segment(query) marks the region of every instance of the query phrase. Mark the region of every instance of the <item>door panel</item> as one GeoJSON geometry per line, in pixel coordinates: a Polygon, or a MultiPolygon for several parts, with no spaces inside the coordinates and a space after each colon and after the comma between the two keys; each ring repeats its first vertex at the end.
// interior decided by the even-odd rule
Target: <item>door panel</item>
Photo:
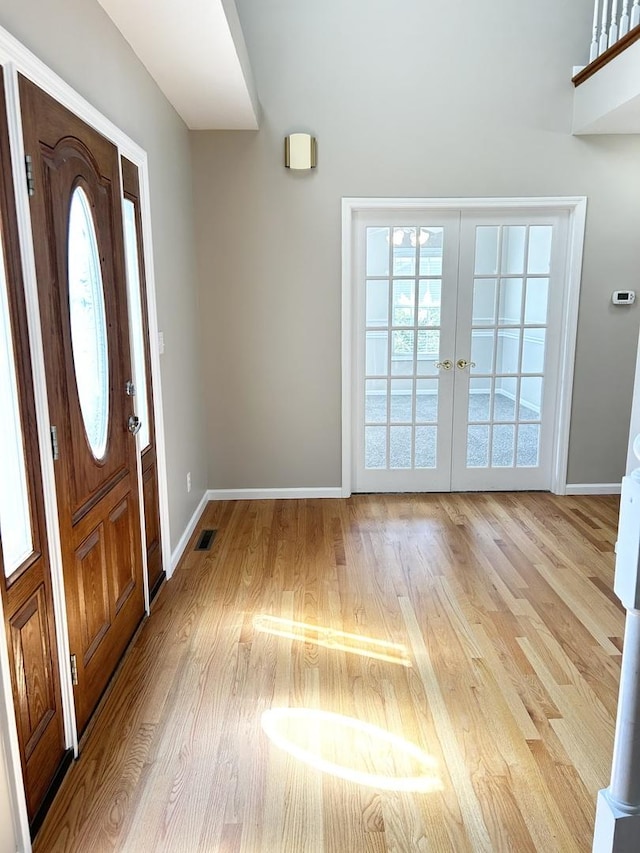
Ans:
{"type": "Polygon", "coordinates": [[[546,489],[550,484],[556,409],[557,369],[560,356],[560,331],[566,262],[567,214],[563,212],[519,211],[464,212],[461,221],[457,324],[456,375],[451,489],[455,490],[546,489]],[[457,364],[459,358],[470,363],[463,367],[457,364]]]}
{"type": "Polygon", "coordinates": [[[0,68],[0,161],[6,165],[0,172],[0,309],[2,332],[0,343],[0,409],[5,416],[12,410],[16,416],[14,438],[9,442],[6,421],[1,427],[4,439],[0,446],[0,489],[9,489],[0,504],[0,590],[5,618],[18,737],[29,819],[32,830],[36,829],[42,817],[47,795],[55,784],[70,754],[65,745],[54,612],[43,498],[28,331],[11,171],[2,70],[0,68]],[[3,542],[8,546],[9,561],[4,562],[3,542]],[[15,488],[16,477],[21,487],[15,488]]]}
{"type": "Polygon", "coordinates": [[[83,730],[144,612],[144,598],[135,439],[127,427],[134,410],[126,390],[131,373],[118,157],[117,148],[28,81],[20,77],[25,151],[32,157],[35,187],[30,201],[51,423],[57,428],[59,458],[55,463],[56,482],[71,652],[77,661],[76,712],[79,730],[83,730]]]}
{"type": "Polygon", "coordinates": [[[422,212],[407,215],[388,211],[359,216],[357,257],[360,261],[358,298],[355,307],[358,341],[355,353],[355,406],[357,433],[354,461],[354,490],[359,491],[415,491],[447,489],[450,476],[451,429],[444,426],[451,421],[453,401],[453,371],[441,365],[453,359],[455,330],[459,213],[442,212],[432,215],[422,212]]]}

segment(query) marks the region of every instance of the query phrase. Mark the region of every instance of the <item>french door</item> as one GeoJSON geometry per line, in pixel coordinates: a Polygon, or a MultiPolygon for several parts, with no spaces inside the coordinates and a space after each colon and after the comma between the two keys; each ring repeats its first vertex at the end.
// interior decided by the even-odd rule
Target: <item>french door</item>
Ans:
{"type": "Polygon", "coordinates": [[[405,212],[386,210],[357,213],[355,234],[354,375],[354,426],[353,469],[354,491],[447,491],[550,488],[556,422],[557,372],[566,273],[568,212],[564,211],[518,210],[450,210],[405,212]]]}
{"type": "Polygon", "coordinates": [[[139,427],[133,408],[119,163],[115,146],[27,80],[19,78],[26,155],[32,159],[33,184],[30,204],[54,454],[57,496],[77,724],[81,733],[144,613],[141,534],[135,432],[139,427]]]}

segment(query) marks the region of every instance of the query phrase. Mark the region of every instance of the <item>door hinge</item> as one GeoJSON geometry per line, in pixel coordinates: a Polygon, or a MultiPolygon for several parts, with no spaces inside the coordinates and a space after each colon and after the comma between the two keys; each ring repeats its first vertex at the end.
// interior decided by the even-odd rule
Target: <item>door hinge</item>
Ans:
{"type": "Polygon", "coordinates": [[[33,169],[33,163],[31,155],[26,155],[25,158],[26,178],[28,194],[30,197],[35,195],[35,185],[33,169]]]}
{"type": "Polygon", "coordinates": [[[70,664],[72,684],[74,686],[78,686],[78,679],[77,658],[75,654],[70,654],[70,664]]]}
{"type": "Polygon", "coordinates": [[[51,426],[51,439],[53,460],[56,461],[59,459],[59,446],[56,426],[51,426]]]}

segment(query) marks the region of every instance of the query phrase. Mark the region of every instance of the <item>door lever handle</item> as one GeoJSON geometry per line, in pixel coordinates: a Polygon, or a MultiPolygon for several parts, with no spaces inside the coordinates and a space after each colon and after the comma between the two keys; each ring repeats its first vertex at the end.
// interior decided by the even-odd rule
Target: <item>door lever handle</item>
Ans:
{"type": "Polygon", "coordinates": [[[441,362],[436,362],[435,367],[439,369],[441,369],[450,370],[453,366],[453,364],[451,360],[448,359],[441,362]]]}
{"type": "Polygon", "coordinates": [[[128,429],[132,435],[136,435],[140,430],[142,426],[142,422],[139,417],[132,415],[128,418],[128,429]]]}
{"type": "Polygon", "coordinates": [[[460,369],[464,369],[467,367],[475,367],[476,363],[472,361],[468,361],[464,359],[460,358],[456,363],[458,368],[460,369]]]}

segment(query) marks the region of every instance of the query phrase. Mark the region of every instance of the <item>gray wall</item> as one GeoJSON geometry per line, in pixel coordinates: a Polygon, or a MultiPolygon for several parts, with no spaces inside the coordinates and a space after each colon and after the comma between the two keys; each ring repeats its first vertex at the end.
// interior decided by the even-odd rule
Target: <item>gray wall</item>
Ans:
{"type": "Polygon", "coordinates": [[[198,256],[207,385],[209,485],[214,488],[332,486],[340,484],[340,356],[341,196],[498,196],[585,195],[589,198],[570,449],[569,483],[618,482],[624,470],[640,306],[620,310],[609,305],[612,289],[636,286],[640,259],[639,144],[636,137],[571,137],[572,65],[586,62],[592,12],[592,0],[541,0],[537,3],[490,2],[331,0],[313,4],[290,0],[237,0],[263,111],[263,125],[259,133],[201,132],[192,134],[198,256]],[[312,131],[319,139],[319,169],[300,177],[282,166],[283,136],[294,130],[312,131]]]}
{"type": "Polygon", "coordinates": [[[204,444],[204,421],[201,398],[202,381],[197,335],[198,304],[195,282],[191,164],[188,131],[96,0],[5,0],[0,6],[0,24],[147,151],[149,160],[154,251],[159,328],[164,331],[166,351],[161,358],[162,386],[164,400],[172,547],[176,545],[207,486],[204,444]],[[192,471],[192,493],[186,493],[186,471],[192,471]]]}

